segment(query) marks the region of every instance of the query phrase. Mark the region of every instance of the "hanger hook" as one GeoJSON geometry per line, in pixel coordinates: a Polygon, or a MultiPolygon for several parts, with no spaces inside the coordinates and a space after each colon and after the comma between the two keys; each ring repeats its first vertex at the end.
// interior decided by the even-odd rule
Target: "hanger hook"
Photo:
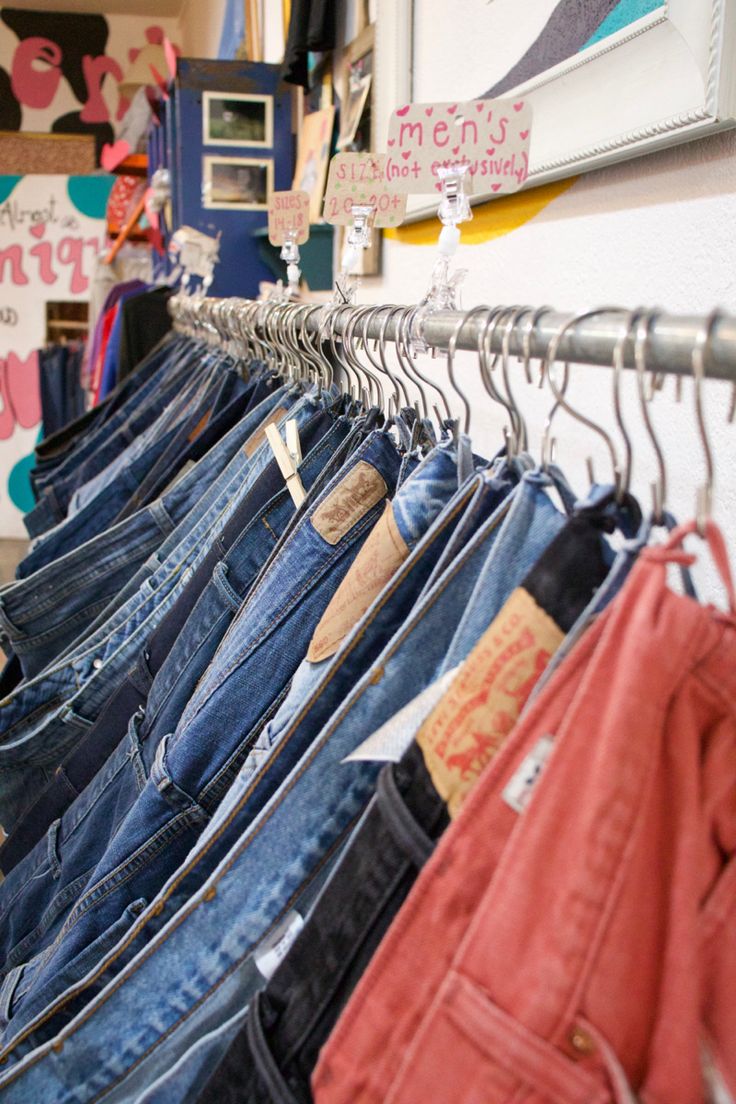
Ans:
{"type": "Polygon", "coordinates": [[[716,308],[708,317],[697,335],[692,354],[692,369],[694,381],[694,396],[696,419],[705,462],[705,482],[698,488],[696,503],[696,518],[697,530],[701,537],[705,537],[707,526],[712,514],[713,489],[714,485],[714,468],[713,455],[707,430],[703,402],[703,381],[706,375],[706,358],[709,352],[714,330],[721,318],[722,312],[716,308]]]}

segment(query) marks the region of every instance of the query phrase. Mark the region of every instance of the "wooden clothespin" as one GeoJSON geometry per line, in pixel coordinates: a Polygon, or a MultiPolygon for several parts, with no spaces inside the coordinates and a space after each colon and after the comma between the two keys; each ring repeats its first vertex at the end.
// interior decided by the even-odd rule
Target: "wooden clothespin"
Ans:
{"type": "Polygon", "coordinates": [[[286,431],[287,445],[282,439],[276,426],[271,424],[266,427],[266,435],[295,506],[299,508],[307,496],[297,470],[302,458],[297,423],[293,418],[286,422],[286,431]]]}

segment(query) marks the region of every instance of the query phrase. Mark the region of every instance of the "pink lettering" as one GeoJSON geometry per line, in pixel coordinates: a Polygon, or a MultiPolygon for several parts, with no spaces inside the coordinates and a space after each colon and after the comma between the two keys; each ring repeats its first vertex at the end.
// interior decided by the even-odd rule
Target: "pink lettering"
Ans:
{"type": "Polygon", "coordinates": [[[55,283],[58,277],[53,270],[53,248],[51,242],[42,242],[33,246],[29,251],[31,255],[38,258],[39,274],[42,281],[46,284],[51,284],[55,283]]]}
{"type": "Polygon", "coordinates": [[[12,283],[18,286],[22,286],[29,283],[29,279],[22,267],[23,251],[21,244],[14,244],[0,251],[0,284],[4,279],[6,266],[9,262],[11,274],[10,279],[12,283]]]}
{"type": "Polygon", "coordinates": [[[461,129],[461,142],[466,142],[466,132],[468,127],[472,128],[473,136],[472,140],[474,144],[478,144],[478,130],[475,121],[471,119],[464,119],[461,129]]]}
{"type": "Polygon", "coordinates": [[[47,39],[39,37],[29,37],[18,45],[13,58],[11,77],[12,90],[17,100],[30,108],[41,109],[48,107],[52,102],[57,91],[62,74],[58,67],[62,59],[61,50],[57,44],[47,39]],[[43,63],[36,67],[35,62],[43,63]]]}
{"type": "Polygon", "coordinates": [[[421,147],[423,144],[423,128],[421,122],[407,122],[401,124],[399,136],[399,145],[404,146],[404,134],[407,130],[409,134],[409,142],[413,141],[415,132],[418,132],[418,136],[416,139],[417,145],[421,147]]]}
{"type": "Polygon", "coordinates": [[[89,123],[109,122],[109,110],[102,93],[102,85],[107,74],[111,73],[117,82],[122,81],[123,71],[119,64],[112,58],[105,56],[93,57],[85,54],[82,61],[84,75],[87,87],[88,98],[81,112],[80,117],[82,121],[89,123]]]}
{"type": "Polygon", "coordinates": [[[0,396],[2,399],[2,410],[0,410],[0,440],[8,440],[13,434],[15,426],[15,420],[8,396],[7,379],[7,363],[4,358],[0,362],[0,396]]]}
{"type": "Polygon", "coordinates": [[[59,241],[57,248],[57,254],[59,261],[64,265],[73,265],[70,282],[70,290],[72,294],[83,294],[88,288],[89,280],[83,273],[83,258],[84,240],[80,238],[65,237],[59,241]]]}
{"type": "Polygon", "coordinates": [[[435,125],[433,132],[433,138],[435,146],[443,147],[447,145],[449,141],[449,128],[447,124],[444,120],[440,120],[435,125]],[[439,135],[441,133],[445,136],[444,141],[441,141],[439,135]]]}
{"type": "Polygon", "coordinates": [[[18,425],[25,429],[31,428],[39,423],[41,418],[38,354],[35,350],[23,360],[13,352],[8,354],[6,371],[7,377],[7,396],[9,405],[18,425]]]}

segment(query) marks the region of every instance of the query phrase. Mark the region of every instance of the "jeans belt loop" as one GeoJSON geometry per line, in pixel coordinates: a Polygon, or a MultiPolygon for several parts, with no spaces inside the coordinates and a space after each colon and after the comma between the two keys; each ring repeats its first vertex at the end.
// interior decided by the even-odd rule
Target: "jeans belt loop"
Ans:
{"type": "Polygon", "coordinates": [[[285,1080],[270,1050],[261,1021],[261,1003],[262,993],[258,991],[252,1000],[248,1011],[246,1025],[247,1037],[256,1069],[268,1090],[273,1104],[301,1104],[292,1092],[285,1080]]]}
{"type": "Polygon", "coordinates": [[[434,851],[434,843],[410,813],[397,786],[394,773],[394,764],[387,764],[381,771],[378,779],[376,800],[378,809],[393,839],[419,870],[422,868],[434,851]]]}

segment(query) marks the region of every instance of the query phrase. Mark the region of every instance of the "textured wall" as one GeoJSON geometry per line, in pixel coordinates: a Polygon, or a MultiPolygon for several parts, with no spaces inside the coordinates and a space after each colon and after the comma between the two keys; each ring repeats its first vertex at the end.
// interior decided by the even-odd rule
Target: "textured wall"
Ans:
{"type": "MultiPolygon", "coordinates": [[[[718,304],[736,311],[736,133],[730,132],[581,177],[520,227],[490,241],[460,247],[456,263],[468,269],[464,293],[465,307],[481,303],[527,303],[580,311],[604,304],[661,306],[675,312],[706,312],[718,304]]],[[[703,472],[702,454],[693,419],[691,387],[685,385],[682,404],[676,404],[672,379],[654,402],[653,416],[667,452],[670,506],[681,520],[693,514],[695,487],[703,472]]],[[[707,385],[708,421],[716,455],[716,516],[724,528],[731,548],[736,554],[736,427],[725,424],[731,393],[729,385],[713,382],[707,385]]],[[[434,247],[384,242],[384,276],[365,281],[359,297],[364,301],[416,302],[426,289],[435,253],[434,247]]],[[[595,436],[561,414],[556,423],[560,459],[577,489],[585,489],[585,456],[592,451],[599,479],[611,468],[595,436]]],[[[504,413],[484,394],[472,356],[459,359],[462,380],[474,401],[473,434],[488,453],[499,444],[504,413]]],[[[571,371],[570,400],[612,427],[610,371],[583,367],[571,371]]],[[[632,379],[628,377],[626,419],[634,440],[634,485],[644,504],[649,502],[648,484],[654,473],[653,455],[642,427],[632,379]]],[[[530,440],[537,451],[551,395],[526,386],[519,366],[515,368],[518,397],[529,417],[530,440]]],[[[447,379],[442,363],[432,367],[438,379],[447,379]]],[[[703,584],[710,594],[713,580],[709,577],[703,584]]]]}

